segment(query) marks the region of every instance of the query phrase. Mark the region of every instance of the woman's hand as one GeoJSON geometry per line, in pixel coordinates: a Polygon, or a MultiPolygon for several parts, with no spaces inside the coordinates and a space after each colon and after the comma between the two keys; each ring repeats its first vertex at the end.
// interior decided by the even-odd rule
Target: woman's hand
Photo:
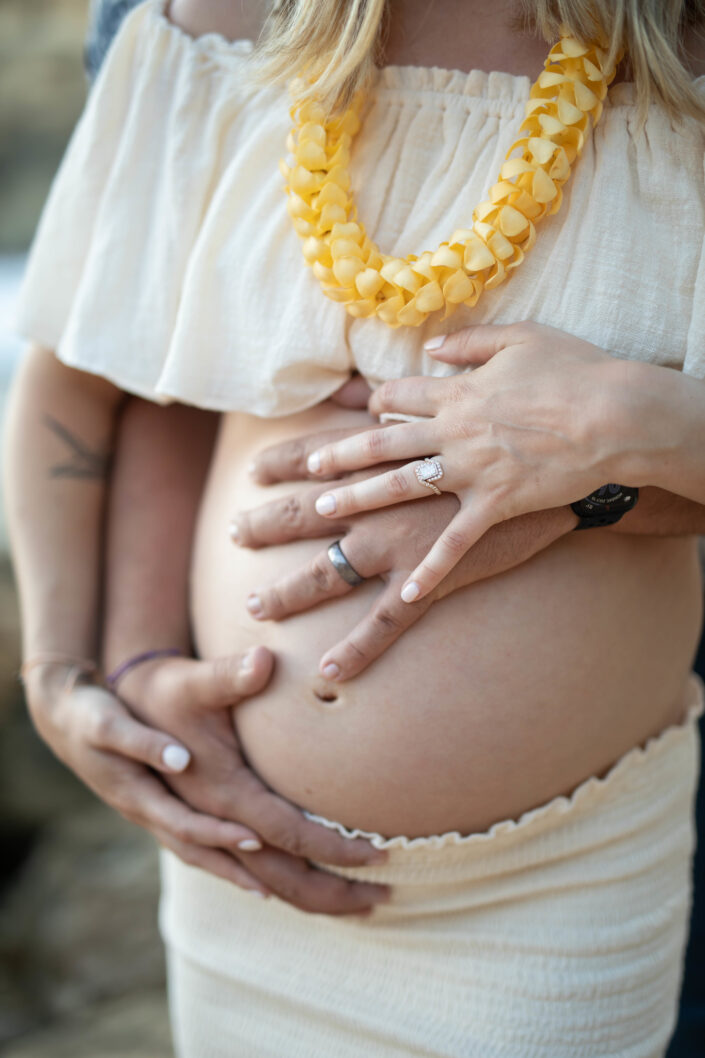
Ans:
{"type": "MultiPolygon", "coordinates": [[[[237,515],[235,537],[241,546],[257,548],[305,538],[329,537],[333,528],[341,536],[344,555],[362,577],[380,577],[384,585],[367,616],[340,642],[327,651],[319,664],[323,677],[341,682],[362,672],[426,612],[433,602],[464,586],[520,565],[574,527],[577,519],[568,507],[522,515],[491,528],[436,588],[413,606],[401,601],[399,587],[455,515],[459,505],[457,498],[449,494],[419,503],[403,503],[335,521],[334,526],[316,512],[315,503],[327,486],[301,487],[298,492],[237,515]]],[[[257,589],[247,603],[256,619],[279,620],[353,590],[335,571],[324,547],[310,562],[280,579],[257,589]]],[[[316,434],[267,448],[258,455],[251,472],[259,482],[287,481],[306,477],[307,454],[333,439],[330,434],[316,434]]]]}
{"type": "Polygon", "coordinates": [[[244,761],[232,722],[231,708],[263,688],[271,675],[273,659],[269,651],[259,646],[244,656],[205,661],[182,658],[161,658],[136,666],[121,679],[118,691],[133,712],[147,723],[168,731],[190,750],[193,762],[183,772],[163,777],[180,802],[211,818],[246,823],[247,840],[218,851],[189,848],[182,858],[242,885],[241,877],[264,894],[273,893],[303,911],[331,914],[363,913],[387,897],[387,887],[351,881],[312,866],[308,860],[349,867],[384,862],[387,855],[361,839],[349,840],[307,819],[299,809],[264,785],[244,761]]]}
{"type": "MultiPolygon", "coordinates": [[[[620,481],[629,436],[620,413],[620,380],[625,365],[591,344],[554,329],[528,322],[509,326],[478,326],[455,333],[430,354],[449,363],[476,365],[476,370],[444,378],[409,378],[383,384],[369,401],[372,413],[399,412],[429,417],[426,421],[400,424],[384,430],[365,431],[312,452],[308,464],[311,474],[327,476],[391,461],[437,456],[444,472],[438,486],[457,495],[461,507],[401,587],[403,601],[413,602],[429,594],[491,526],[526,513],[563,506],[594,491],[608,481],[620,481]]],[[[354,483],[329,489],[319,498],[317,510],[337,522],[361,511],[428,497],[430,489],[416,478],[417,462],[354,483]]],[[[622,393],[625,415],[631,410],[622,393]]]]}
{"type": "Polygon", "coordinates": [[[228,854],[245,843],[257,841],[257,834],[247,827],[194,811],[171,793],[158,776],[174,775],[189,767],[190,755],[186,748],[170,734],[146,726],[135,719],[118,699],[102,687],[82,683],[65,692],[68,668],[52,666],[32,671],[26,679],[26,694],[30,713],[37,731],[59,759],[104,801],[126,818],[150,831],[158,841],[186,860],[223,877],[246,889],[261,890],[261,885],[244,866],[228,854]]]}

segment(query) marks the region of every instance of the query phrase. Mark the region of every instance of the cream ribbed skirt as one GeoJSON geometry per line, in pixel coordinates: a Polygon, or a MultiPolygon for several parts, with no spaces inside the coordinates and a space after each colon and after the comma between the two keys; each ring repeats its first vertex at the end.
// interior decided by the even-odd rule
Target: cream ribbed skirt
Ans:
{"type": "Polygon", "coordinates": [[[339,870],[344,875],[392,884],[393,899],[366,919],[311,916],[273,898],[261,901],[164,853],[161,927],[167,944],[175,1047],[179,1058],[555,1058],[662,1058],[674,1024],[690,906],[690,870],[694,845],[693,804],[699,761],[697,718],[702,708],[702,686],[693,678],[688,688],[687,719],[625,755],[604,778],[584,781],[569,798],[559,797],[513,821],[500,822],[482,834],[372,840],[390,850],[389,861],[381,867],[339,870]]]}

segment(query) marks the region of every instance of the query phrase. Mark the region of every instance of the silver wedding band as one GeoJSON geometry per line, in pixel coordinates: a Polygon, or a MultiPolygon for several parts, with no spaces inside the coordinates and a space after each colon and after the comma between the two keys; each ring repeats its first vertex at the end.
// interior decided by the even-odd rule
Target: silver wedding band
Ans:
{"type": "Polygon", "coordinates": [[[340,545],[342,541],[338,540],[331,544],[327,550],[328,556],[333,566],[344,581],[351,586],[357,586],[363,582],[365,578],[360,575],[349,562],[345,556],[340,545]]]}

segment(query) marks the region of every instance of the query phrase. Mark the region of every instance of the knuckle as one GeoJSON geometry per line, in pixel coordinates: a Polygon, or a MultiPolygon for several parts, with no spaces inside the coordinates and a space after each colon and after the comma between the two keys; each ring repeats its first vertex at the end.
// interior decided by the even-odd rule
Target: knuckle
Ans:
{"type": "Polygon", "coordinates": [[[307,473],[306,463],[307,455],[307,449],[302,439],[293,439],[288,442],[287,452],[291,466],[298,472],[305,474],[307,473]]]}
{"type": "Polygon", "coordinates": [[[388,447],[388,433],[383,429],[373,429],[365,437],[364,445],[365,455],[374,458],[384,455],[388,447]]]}
{"type": "Polygon", "coordinates": [[[303,519],[303,511],[301,501],[295,496],[289,496],[282,503],[280,512],[283,525],[290,530],[296,530],[301,527],[303,519]]]}
{"type": "Polygon", "coordinates": [[[449,400],[454,403],[459,403],[465,399],[468,387],[466,379],[463,375],[459,374],[450,378],[448,388],[449,400]]]}
{"type": "Polygon", "coordinates": [[[374,617],[375,632],[385,638],[394,636],[402,630],[405,625],[389,606],[384,606],[375,612],[374,617]]]}
{"type": "Polygon", "coordinates": [[[355,640],[351,639],[344,645],[343,652],[349,664],[354,665],[362,663],[366,663],[369,659],[369,651],[365,648],[360,640],[355,640]]]}
{"type": "Polygon", "coordinates": [[[178,849],[177,854],[182,861],[188,865],[193,866],[200,866],[201,862],[201,856],[198,849],[190,844],[181,845],[178,849]]]}
{"type": "Polygon", "coordinates": [[[403,471],[399,470],[389,472],[387,479],[387,490],[390,495],[394,497],[403,497],[407,495],[409,490],[407,479],[403,471]]]}
{"type": "Polygon", "coordinates": [[[92,721],[92,739],[95,744],[101,746],[109,745],[114,739],[116,730],[115,719],[109,712],[101,711],[95,714],[92,721]]]}
{"type": "Polygon", "coordinates": [[[227,700],[236,695],[238,664],[237,658],[230,656],[224,656],[212,660],[212,672],[214,696],[221,700],[227,700]]]}
{"type": "Polygon", "coordinates": [[[185,844],[193,844],[195,840],[194,828],[189,820],[180,820],[174,822],[170,828],[173,835],[177,840],[185,844]]]}
{"type": "Polygon", "coordinates": [[[375,398],[378,404],[383,408],[388,408],[394,401],[398,387],[395,381],[386,381],[375,390],[375,398]]]}
{"type": "Polygon", "coordinates": [[[308,851],[305,847],[305,843],[300,835],[296,830],[285,828],[279,828],[272,839],[274,844],[284,851],[295,857],[306,857],[308,851]]]}
{"type": "Polygon", "coordinates": [[[447,530],[443,535],[443,543],[446,549],[453,555],[459,555],[464,553],[467,549],[467,544],[463,534],[454,530],[447,530]]]}
{"type": "Polygon", "coordinates": [[[310,575],[318,590],[322,593],[328,593],[333,585],[333,575],[337,575],[331,565],[327,556],[320,555],[313,560],[310,567],[310,575]]]}
{"type": "Polygon", "coordinates": [[[286,609],[283,597],[280,590],[275,584],[260,593],[263,606],[265,613],[271,617],[275,617],[284,613],[286,609]]]}

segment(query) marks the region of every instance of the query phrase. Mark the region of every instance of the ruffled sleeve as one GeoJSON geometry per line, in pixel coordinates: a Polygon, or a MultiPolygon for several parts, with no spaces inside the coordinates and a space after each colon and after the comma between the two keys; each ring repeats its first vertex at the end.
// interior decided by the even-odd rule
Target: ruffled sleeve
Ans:
{"type": "MultiPolygon", "coordinates": [[[[18,334],[54,350],[64,363],[107,378],[125,390],[163,403],[175,398],[215,409],[242,409],[268,416],[312,404],[333,392],[350,373],[342,335],[330,335],[340,353],[332,358],[319,321],[293,321],[288,344],[282,329],[288,307],[278,312],[282,349],[242,326],[253,296],[265,286],[268,263],[256,249],[265,231],[272,247],[289,242],[288,253],[296,254],[296,239],[289,230],[277,161],[283,150],[288,112],[280,90],[253,88],[247,76],[250,40],[230,42],[215,32],[193,39],[166,18],[164,0],[147,0],[127,15],[107,54],[54,181],[35,236],[19,298],[18,334]],[[281,201],[281,215],[271,218],[272,199],[281,201]],[[255,224],[248,256],[245,227],[255,224]]],[[[272,301],[261,310],[271,318],[272,301]]]]}
{"type": "MultiPolygon", "coordinates": [[[[691,317],[687,335],[686,347],[683,366],[683,372],[705,380],[705,228],[701,227],[699,233],[701,244],[701,251],[698,265],[694,281],[693,304],[691,317]]],[[[703,197],[705,200],[705,154],[703,160],[703,197]]],[[[705,78],[700,78],[702,83],[705,91],[705,78]]]]}

